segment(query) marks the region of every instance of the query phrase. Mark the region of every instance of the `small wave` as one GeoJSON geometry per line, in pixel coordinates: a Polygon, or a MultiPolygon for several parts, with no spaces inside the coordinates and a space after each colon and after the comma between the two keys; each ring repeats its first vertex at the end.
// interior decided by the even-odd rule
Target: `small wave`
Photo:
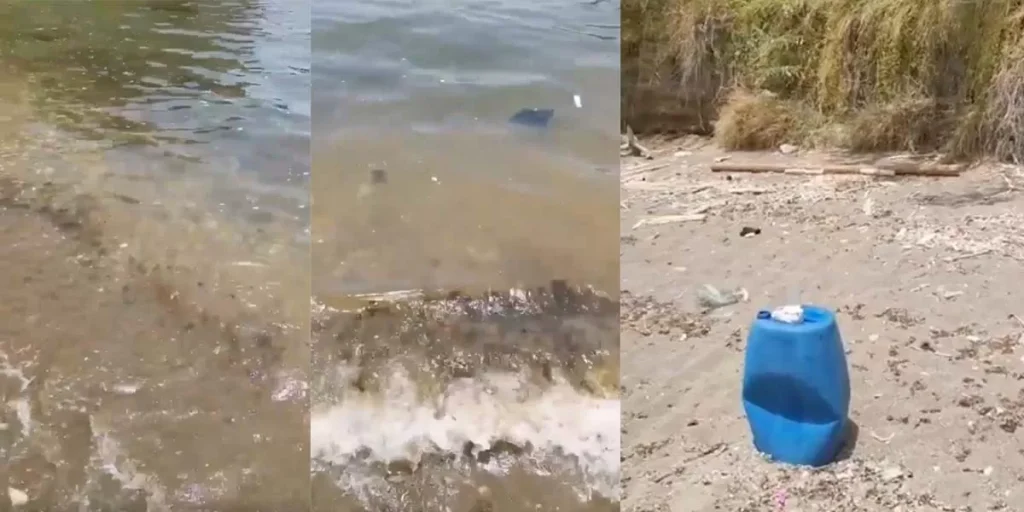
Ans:
{"type": "MultiPolygon", "coordinates": [[[[5,382],[0,382],[0,390],[6,400],[5,407],[12,412],[19,425],[21,438],[29,436],[34,428],[34,424],[31,411],[31,405],[25,395],[32,381],[24,373],[22,369],[11,363],[8,355],[0,352],[0,375],[5,382]]],[[[2,430],[7,430],[11,427],[6,423],[0,423],[2,430]]]]}
{"type": "MultiPolygon", "coordinates": [[[[618,303],[589,287],[573,286],[557,279],[545,287],[512,289],[506,292],[408,291],[348,297],[329,305],[315,303],[313,309],[314,372],[322,376],[341,364],[359,367],[359,374],[348,385],[364,391],[378,386],[377,374],[385,372],[392,363],[402,364],[411,371],[429,373],[437,388],[442,388],[452,381],[485,373],[533,371],[549,382],[555,373],[560,373],[584,393],[611,396],[617,394],[618,303]]],[[[313,386],[321,396],[336,396],[339,383],[320,378],[313,386]]]]}
{"type": "MultiPolygon", "coordinates": [[[[448,462],[449,470],[468,462],[475,468],[499,473],[505,470],[511,459],[538,472],[548,472],[561,464],[563,480],[575,480],[581,498],[588,499],[595,493],[608,498],[618,499],[620,401],[584,395],[559,376],[552,385],[534,384],[529,374],[496,372],[451,381],[437,396],[425,397],[414,377],[401,367],[393,367],[380,393],[349,392],[337,404],[314,406],[311,418],[311,453],[314,463],[347,468],[376,463],[390,465],[393,473],[397,462],[413,472],[438,463],[437,456],[455,455],[458,460],[448,462]]],[[[383,480],[356,473],[339,482],[349,492],[364,498],[379,493],[383,480]]],[[[337,378],[349,378],[359,368],[342,366],[337,369],[337,378]]]]}

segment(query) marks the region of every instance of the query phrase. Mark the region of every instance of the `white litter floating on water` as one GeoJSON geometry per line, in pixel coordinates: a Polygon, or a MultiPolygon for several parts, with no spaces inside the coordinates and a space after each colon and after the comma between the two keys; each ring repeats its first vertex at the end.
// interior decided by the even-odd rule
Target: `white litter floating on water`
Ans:
{"type": "Polygon", "coordinates": [[[136,383],[121,383],[113,385],[111,389],[115,394],[124,395],[134,395],[142,387],[142,383],[136,383]]]}
{"type": "Polygon", "coordinates": [[[576,108],[582,108],[582,105],[581,96],[577,94],[573,96],[574,102],[576,108]]]}
{"type": "Polygon", "coordinates": [[[17,507],[24,505],[29,502],[29,498],[28,494],[21,490],[9,487],[8,490],[8,495],[12,506],[17,507]]]}
{"type": "Polygon", "coordinates": [[[801,305],[786,305],[777,308],[771,312],[771,318],[776,321],[789,324],[798,324],[804,322],[804,311],[801,305]]]}

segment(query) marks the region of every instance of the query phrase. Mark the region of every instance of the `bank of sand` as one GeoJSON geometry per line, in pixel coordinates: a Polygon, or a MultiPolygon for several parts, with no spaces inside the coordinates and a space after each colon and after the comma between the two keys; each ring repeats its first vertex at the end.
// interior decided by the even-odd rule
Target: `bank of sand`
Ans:
{"type": "Polygon", "coordinates": [[[976,166],[960,177],[887,180],[853,177],[716,174],[708,168],[717,158],[728,157],[730,162],[777,161],[803,167],[827,157],[820,154],[723,153],[701,140],[657,142],[655,162],[629,158],[623,162],[621,203],[623,446],[624,509],[633,512],[750,511],[1017,510],[1024,491],[1024,386],[1024,315],[1020,303],[1024,260],[1024,169],[993,164],[976,166]],[[841,461],[818,471],[766,463],[753,449],[740,402],[742,356],[749,323],[758,309],[788,302],[797,298],[836,309],[848,352],[852,389],[851,419],[857,428],[841,461]],[[704,314],[697,311],[696,290],[706,283],[722,289],[744,287],[751,300],[704,314]],[[643,217],[688,212],[706,207],[707,220],[632,228],[643,217]],[[744,226],[761,228],[759,236],[739,237],[744,226]],[[655,170],[636,170],[660,162],[668,165],[655,170]]]}

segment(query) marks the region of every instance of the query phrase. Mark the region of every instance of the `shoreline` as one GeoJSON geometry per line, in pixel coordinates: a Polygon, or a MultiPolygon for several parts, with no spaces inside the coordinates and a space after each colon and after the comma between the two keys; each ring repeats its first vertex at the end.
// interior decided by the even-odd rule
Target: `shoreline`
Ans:
{"type": "Polygon", "coordinates": [[[348,503],[358,510],[399,506],[404,496],[413,495],[427,503],[484,511],[530,488],[531,502],[513,505],[525,512],[540,507],[583,512],[618,510],[618,499],[605,495],[618,487],[618,336],[614,303],[598,293],[561,282],[534,290],[478,294],[454,293],[379,301],[348,301],[352,307],[361,302],[364,307],[342,311],[326,306],[319,308],[313,331],[315,380],[312,385],[312,441],[320,489],[313,498],[319,508],[348,503]]]}
{"type": "Polygon", "coordinates": [[[308,500],[308,478],[308,450],[308,419],[304,407],[304,353],[302,308],[308,326],[308,300],[296,306],[286,290],[269,291],[285,274],[266,279],[275,269],[273,259],[255,265],[209,264],[211,250],[225,257],[249,252],[238,236],[225,228],[196,232],[212,218],[184,208],[172,212],[160,198],[170,195],[188,199],[186,187],[122,197],[105,187],[109,182],[101,153],[56,131],[41,134],[31,129],[41,121],[25,101],[23,84],[5,79],[2,98],[6,118],[0,130],[3,174],[0,184],[0,232],[8,268],[2,294],[4,324],[0,341],[3,370],[0,374],[0,453],[7,463],[3,483],[27,496],[29,507],[59,510],[87,501],[92,506],[123,510],[141,506],[158,511],[200,506],[239,507],[273,504],[287,508],[308,500]],[[194,245],[183,236],[208,236],[194,245]],[[220,489],[227,477],[235,491],[220,489]]]}

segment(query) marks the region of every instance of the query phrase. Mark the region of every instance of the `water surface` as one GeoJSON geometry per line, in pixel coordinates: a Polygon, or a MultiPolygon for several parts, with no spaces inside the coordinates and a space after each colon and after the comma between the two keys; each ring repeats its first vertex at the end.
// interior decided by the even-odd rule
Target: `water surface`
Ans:
{"type": "Polygon", "coordinates": [[[195,1],[41,1],[5,2],[0,8],[0,155],[0,227],[5,268],[0,346],[0,457],[0,483],[24,492],[36,510],[224,510],[251,507],[280,510],[304,507],[308,499],[308,431],[304,401],[308,330],[309,4],[276,0],[195,1]]]}
{"type": "Polygon", "coordinates": [[[313,501],[317,510],[600,511],[617,509],[618,447],[617,353],[618,223],[618,4],[598,2],[376,1],[358,3],[326,0],[313,6],[313,103],[314,109],[312,238],[315,308],[311,432],[314,473],[313,501]],[[510,125],[507,120],[522,108],[551,108],[556,111],[549,128],[540,130],[510,125]]]}

